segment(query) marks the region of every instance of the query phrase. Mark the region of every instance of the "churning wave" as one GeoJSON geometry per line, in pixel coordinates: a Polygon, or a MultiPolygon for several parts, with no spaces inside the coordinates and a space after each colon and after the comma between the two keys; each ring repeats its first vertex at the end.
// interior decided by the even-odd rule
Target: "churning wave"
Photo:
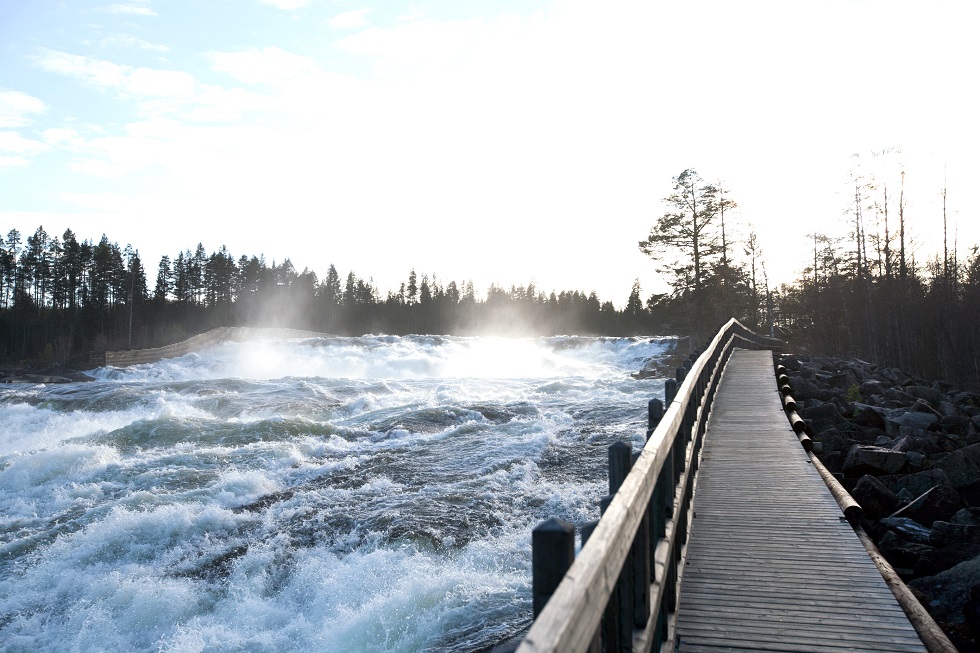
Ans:
{"type": "Polygon", "coordinates": [[[92,384],[7,386],[0,392],[0,639],[8,651],[470,651],[487,649],[526,628],[530,620],[530,529],[540,520],[554,515],[579,524],[598,517],[598,500],[605,491],[606,446],[619,439],[642,446],[646,400],[662,393],[662,379],[633,380],[628,374],[669,350],[669,342],[638,338],[484,338],[367,336],[224,344],[205,352],[126,369],[94,369],[92,384]]]}

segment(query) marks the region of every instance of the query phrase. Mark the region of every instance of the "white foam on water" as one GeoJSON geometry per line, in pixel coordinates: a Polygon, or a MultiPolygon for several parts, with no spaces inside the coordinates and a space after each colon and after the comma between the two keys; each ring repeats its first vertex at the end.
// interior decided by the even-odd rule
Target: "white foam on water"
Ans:
{"type": "Polygon", "coordinates": [[[149,650],[160,635],[172,631],[173,625],[200,613],[208,599],[190,581],[168,577],[164,572],[165,563],[193,553],[213,538],[232,537],[245,518],[214,507],[168,505],[149,511],[114,509],[103,518],[70,535],[60,537],[35,555],[28,573],[4,574],[0,586],[4,612],[13,619],[4,634],[24,642],[25,650],[149,650]]]}
{"type": "Polygon", "coordinates": [[[642,447],[646,402],[663,381],[635,381],[628,376],[670,345],[645,339],[555,338],[521,339],[375,336],[230,344],[199,354],[121,370],[102,368],[93,384],[0,389],[0,640],[11,650],[81,651],[124,650],[193,651],[468,651],[491,646],[518,632],[530,619],[530,531],[535,523],[552,515],[580,524],[598,516],[597,498],[605,493],[606,443],[622,439],[642,447]]]}
{"type": "Polygon", "coordinates": [[[529,338],[385,336],[367,336],[363,338],[326,338],[302,340],[228,342],[203,352],[150,364],[136,365],[125,369],[101,368],[92,372],[99,379],[190,380],[221,378],[276,379],[288,376],[363,379],[418,379],[422,378],[517,379],[569,376],[597,377],[635,371],[649,358],[662,355],[670,345],[670,341],[645,338],[529,338]]]}
{"type": "Polygon", "coordinates": [[[250,548],[248,555],[241,559],[229,581],[227,598],[217,600],[211,613],[199,615],[181,624],[165,641],[160,650],[185,652],[206,650],[410,652],[439,649],[435,646],[453,629],[478,630],[485,625],[478,610],[486,596],[510,596],[526,587],[526,569],[504,571],[490,561],[500,557],[483,558],[485,552],[467,551],[452,559],[410,546],[368,549],[341,556],[322,549],[307,549],[290,556],[291,574],[282,582],[267,573],[286,556],[282,542],[272,541],[250,548]]]}

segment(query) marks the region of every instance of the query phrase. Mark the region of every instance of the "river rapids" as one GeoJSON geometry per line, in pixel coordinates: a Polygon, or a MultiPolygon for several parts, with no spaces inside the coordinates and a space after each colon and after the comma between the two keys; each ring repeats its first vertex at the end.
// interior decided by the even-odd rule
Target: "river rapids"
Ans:
{"type": "Polygon", "coordinates": [[[663,379],[634,380],[629,374],[670,351],[671,341],[642,338],[487,338],[366,336],[227,343],[200,353],[124,369],[101,368],[88,372],[97,379],[91,383],[0,385],[0,651],[483,652],[528,628],[531,618],[531,528],[552,515],[579,524],[598,518],[598,502],[606,492],[607,446],[618,440],[643,445],[647,400],[663,394],[663,379]]]}

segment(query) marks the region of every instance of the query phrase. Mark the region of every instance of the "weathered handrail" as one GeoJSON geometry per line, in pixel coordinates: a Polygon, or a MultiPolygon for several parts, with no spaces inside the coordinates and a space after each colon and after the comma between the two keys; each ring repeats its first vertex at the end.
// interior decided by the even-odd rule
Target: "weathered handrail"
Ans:
{"type": "Polygon", "coordinates": [[[586,542],[517,649],[518,653],[594,651],[603,615],[620,579],[641,525],[646,524],[655,551],[650,574],[648,610],[645,621],[636,618],[633,625],[631,650],[648,651],[673,632],[674,606],[678,589],[676,582],[682,547],[687,536],[688,516],[699,447],[711,402],[725,364],[736,344],[750,348],[778,348],[783,342],[755,334],[733,318],[715,336],[686,372],[678,370],[679,387],[658,424],[651,423],[647,442],[586,542]],[[644,520],[649,513],[654,519],[644,520]]]}

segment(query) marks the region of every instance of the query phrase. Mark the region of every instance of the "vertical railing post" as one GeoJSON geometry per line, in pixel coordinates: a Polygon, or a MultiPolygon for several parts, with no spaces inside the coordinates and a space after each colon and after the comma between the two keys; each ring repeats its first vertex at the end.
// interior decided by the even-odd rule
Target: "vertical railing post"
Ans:
{"type": "Polygon", "coordinates": [[[689,398],[684,410],[679,432],[674,441],[674,464],[675,470],[674,474],[676,483],[678,481],[686,466],[686,448],[691,439],[691,428],[695,411],[695,406],[693,399],[689,398]]]}
{"type": "Polygon", "coordinates": [[[664,387],[664,391],[665,395],[664,406],[668,408],[676,396],[677,392],[678,382],[674,379],[666,379],[664,387]]]}
{"type": "MultiPolygon", "coordinates": [[[[649,526],[649,508],[644,513],[635,535],[631,551],[632,563],[633,611],[633,627],[642,628],[646,625],[650,615],[650,589],[652,562],[653,558],[650,545],[651,537],[649,526]]],[[[637,452],[631,457],[634,465],[641,452],[637,452]]]]}
{"type": "Polygon", "coordinates": [[[651,436],[662,418],[664,403],[659,399],[655,398],[648,401],[648,426],[646,436],[647,440],[651,436]]]}
{"type": "MultiPolygon", "coordinates": [[[[651,560],[654,559],[657,539],[665,536],[666,515],[663,506],[661,479],[664,474],[662,470],[658,476],[648,509],[650,537],[651,560]]],[[[648,405],[648,423],[647,440],[654,433],[663,416],[664,406],[659,399],[651,399],[648,405]]],[[[654,567],[651,563],[651,581],[654,581],[654,567]]]]}
{"type": "Polygon", "coordinates": [[[675,482],[676,480],[674,467],[672,443],[668,442],[664,445],[668,447],[668,454],[665,458],[662,469],[657,481],[657,490],[660,495],[662,508],[666,519],[674,516],[673,506],[675,482]]]}
{"type": "Polygon", "coordinates": [[[623,442],[616,442],[608,448],[608,458],[609,494],[614,495],[625,480],[632,466],[632,453],[630,445],[623,442]]]}
{"type": "Polygon", "coordinates": [[[532,529],[532,577],[533,613],[535,618],[540,614],[548,600],[554,592],[574,560],[574,526],[568,522],[557,518],[550,518],[532,529]]]}
{"type": "MultiPolygon", "coordinates": [[[[618,580],[609,597],[601,622],[601,640],[603,653],[620,653],[620,648],[623,642],[620,625],[621,603],[620,583],[618,580]]],[[[600,502],[600,510],[603,515],[613,499],[612,495],[606,495],[600,502]]],[[[620,573],[620,582],[623,577],[620,573]]]]}
{"type": "MultiPolygon", "coordinates": [[[[602,646],[604,630],[604,622],[601,620],[593,635],[588,651],[588,653],[603,653],[603,646],[602,646]]],[[[586,523],[581,530],[582,547],[584,547],[599,522],[597,520],[586,523]]]]}
{"type": "MultiPolygon", "coordinates": [[[[629,650],[631,647],[634,618],[634,574],[632,548],[631,544],[631,552],[626,557],[613,593],[606,611],[607,627],[606,651],[618,653],[624,649],[629,650]]],[[[632,454],[630,445],[618,441],[609,447],[609,485],[610,497],[614,496],[624,481],[632,466],[632,454]]]]}
{"type": "MultiPolygon", "coordinates": [[[[650,500],[650,506],[648,512],[650,516],[650,541],[651,561],[657,546],[657,539],[663,537],[667,534],[667,518],[669,514],[664,505],[664,488],[666,484],[666,478],[670,471],[667,467],[671,461],[667,460],[657,476],[657,483],[653,489],[653,496],[650,500]]],[[[647,440],[653,434],[664,415],[664,408],[659,399],[651,399],[647,407],[649,423],[647,425],[647,440]]],[[[652,570],[650,580],[654,580],[652,570]]],[[[675,391],[677,386],[676,381],[674,385],[675,391]]]]}

